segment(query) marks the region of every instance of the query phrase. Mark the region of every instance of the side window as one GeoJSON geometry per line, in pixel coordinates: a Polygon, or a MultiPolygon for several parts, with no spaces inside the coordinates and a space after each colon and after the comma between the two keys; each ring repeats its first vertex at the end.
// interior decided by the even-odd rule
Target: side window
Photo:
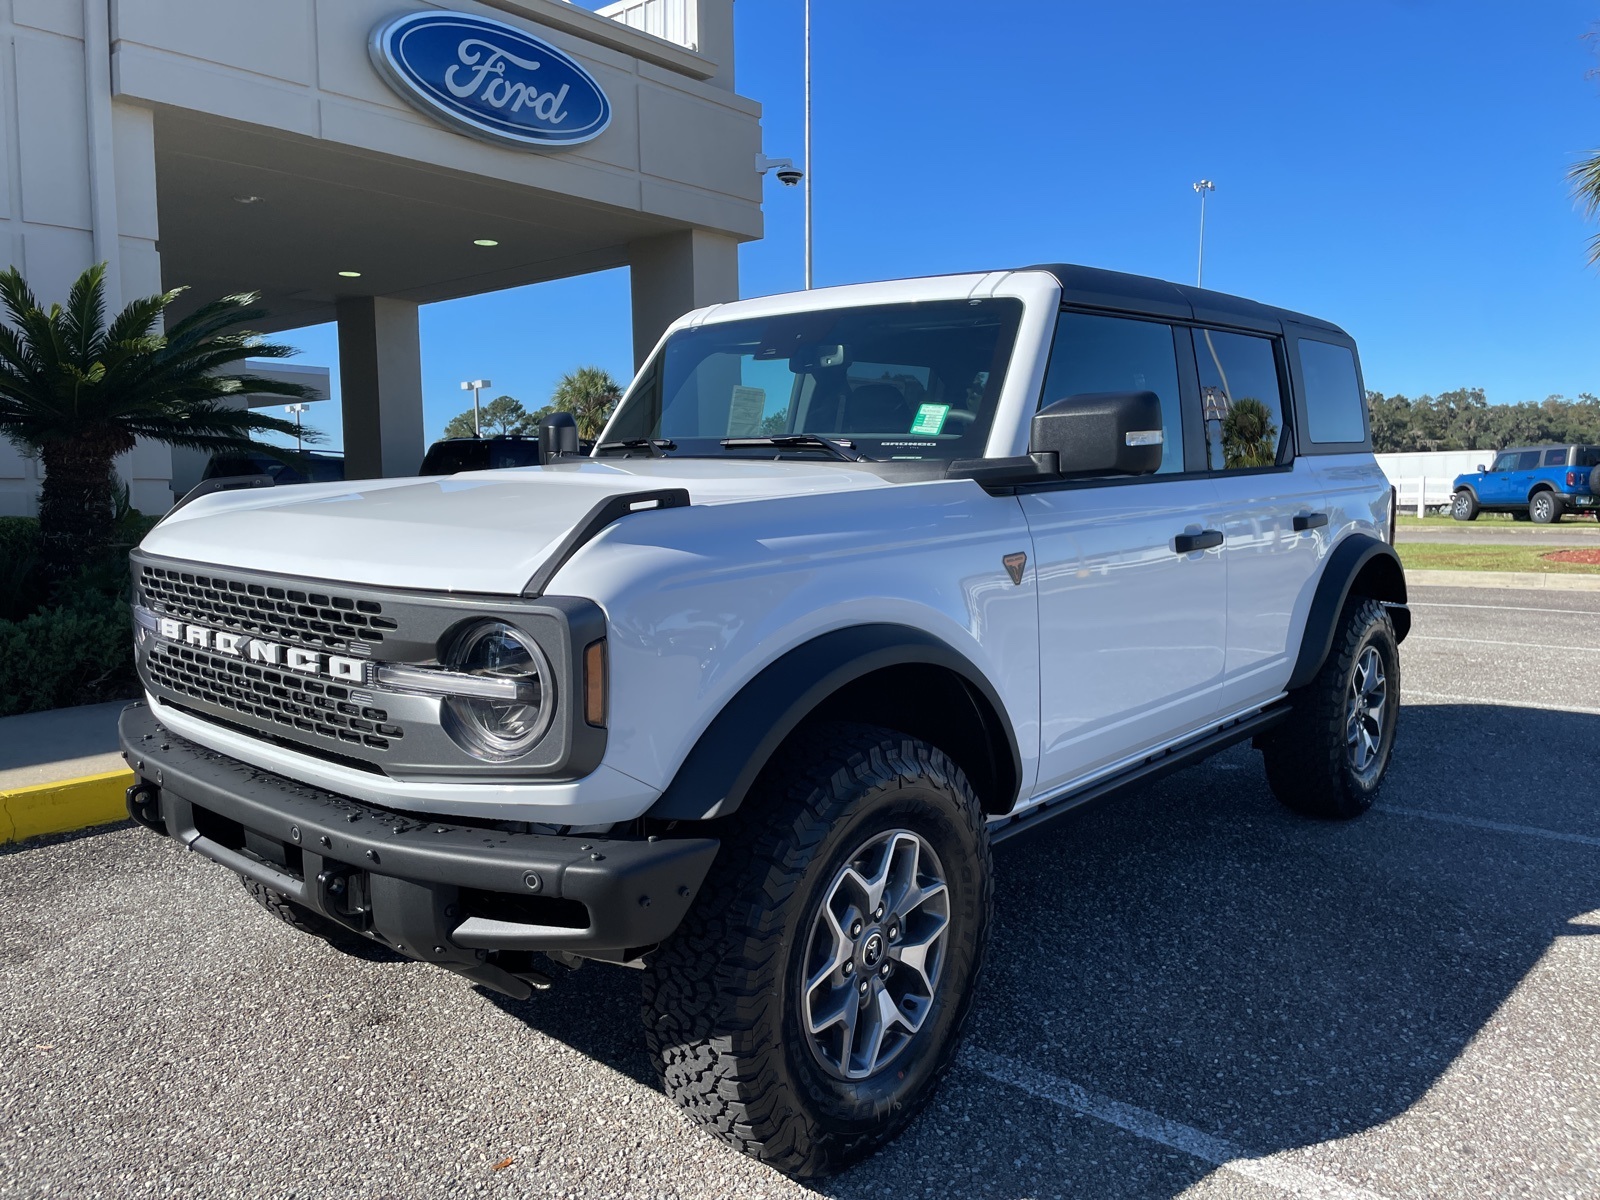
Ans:
{"type": "Polygon", "coordinates": [[[1181,472],[1184,468],[1180,397],[1173,327],[1159,322],[1068,312],[1060,316],[1041,403],[1042,407],[1079,393],[1149,391],[1157,394],[1162,408],[1163,454],[1158,473],[1181,472]]]}
{"type": "Polygon", "coordinates": [[[1521,471],[1536,469],[1539,465],[1540,459],[1540,451],[1534,450],[1522,452],[1518,455],[1518,461],[1515,469],[1521,471]]]}
{"type": "Polygon", "coordinates": [[[1285,434],[1280,377],[1272,339],[1197,327],[1194,342],[1202,394],[1210,469],[1222,471],[1276,466],[1285,434]]]}
{"type": "Polygon", "coordinates": [[[1348,347],[1302,338],[1297,343],[1306,390],[1307,432],[1311,443],[1357,443],[1365,441],[1364,400],[1359,385],[1354,355],[1348,347]]]}
{"type": "Polygon", "coordinates": [[[1491,471],[1497,473],[1509,472],[1517,469],[1517,453],[1502,453],[1497,457],[1492,466],[1491,471]]]}
{"type": "Polygon", "coordinates": [[[1544,466],[1567,466],[1567,451],[1565,447],[1547,450],[1544,455],[1544,466]]]}

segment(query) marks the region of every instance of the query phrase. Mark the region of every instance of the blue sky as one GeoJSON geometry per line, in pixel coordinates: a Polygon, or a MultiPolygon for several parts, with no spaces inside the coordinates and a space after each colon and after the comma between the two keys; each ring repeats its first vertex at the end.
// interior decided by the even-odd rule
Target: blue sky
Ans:
{"type": "MultiPolygon", "coordinates": [[[[1600,4],[1570,0],[1382,0],[1105,4],[1068,0],[813,0],[816,264],[819,285],[1060,260],[1193,281],[1198,213],[1193,180],[1214,179],[1206,230],[1206,285],[1331,318],[1358,338],[1368,387],[1411,395],[1481,385],[1496,402],[1600,390],[1600,273],[1585,264],[1586,227],[1567,190],[1565,168],[1600,143],[1600,59],[1583,36],[1600,18],[1600,4]]],[[[536,408],[565,369],[594,362],[624,379],[632,370],[626,270],[428,306],[421,313],[427,435],[464,407],[458,381],[481,375],[536,408]]],[[[766,153],[802,158],[801,0],[737,0],[738,91],[762,103],[766,153]]],[[[747,297],[801,286],[801,191],[767,182],[765,239],[741,248],[741,292],[747,297]]],[[[309,362],[338,366],[332,326],[287,334],[309,362]]],[[[336,405],[326,404],[314,416],[339,445],[336,405]]]]}

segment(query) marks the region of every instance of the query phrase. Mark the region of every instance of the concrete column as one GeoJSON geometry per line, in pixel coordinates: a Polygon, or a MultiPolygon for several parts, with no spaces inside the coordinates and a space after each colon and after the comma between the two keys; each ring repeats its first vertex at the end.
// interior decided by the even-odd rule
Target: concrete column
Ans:
{"type": "Polygon", "coordinates": [[[688,230],[629,243],[635,367],[642,365],[662,333],[679,315],[702,306],[738,299],[738,270],[737,243],[733,238],[700,230],[688,230]]]}
{"type": "Polygon", "coordinates": [[[699,53],[717,63],[717,72],[706,82],[729,91],[735,91],[734,57],[734,0],[689,0],[691,25],[690,38],[699,53]]]}
{"type": "Polygon", "coordinates": [[[415,475],[424,453],[418,303],[385,297],[349,297],[336,302],[346,469],[347,478],[355,479],[415,475]]]}

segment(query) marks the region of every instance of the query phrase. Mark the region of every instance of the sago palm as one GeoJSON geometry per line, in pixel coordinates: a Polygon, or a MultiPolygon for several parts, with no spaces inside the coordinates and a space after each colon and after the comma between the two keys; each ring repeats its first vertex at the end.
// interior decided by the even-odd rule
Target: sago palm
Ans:
{"type": "Polygon", "coordinates": [[[243,357],[285,358],[296,351],[236,327],[261,315],[251,294],[228,296],[206,304],[161,333],[163,315],[184,289],[135,300],[107,324],[103,264],[87,269],[72,286],[66,305],[43,308],[15,267],[0,273],[0,300],[10,324],[0,323],[0,433],[25,451],[37,453],[45,470],[39,505],[41,565],[49,577],[64,578],[110,538],[113,515],[113,461],[142,438],[205,451],[239,451],[259,448],[250,435],[261,432],[296,433],[290,422],[221,404],[222,398],[239,393],[267,393],[302,399],[316,395],[311,389],[236,372],[243,357]]]}
{"type": "Polygon", "coordinates": [[[621,389],[614,378],[603,368],[588,366],[579,368],[563,376],[552,394],[552,405],[556,410],[569,413],[573,416],[580,438],[591,440],[599,436],[621,395],[621,389]]]}

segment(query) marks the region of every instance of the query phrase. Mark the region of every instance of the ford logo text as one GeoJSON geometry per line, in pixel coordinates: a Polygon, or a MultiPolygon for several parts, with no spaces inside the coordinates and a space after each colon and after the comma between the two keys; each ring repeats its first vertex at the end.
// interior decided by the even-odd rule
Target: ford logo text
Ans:
{"type": "Polygon", "coordinates": [[[599,84],[582,66],[553,46],[509,24],[470,14],[429,11],[405,15],[380,23],[372,33],[369,49],[373,63],[394,90],[423,113],[472,136],[520,147],[556,147],[584,142],[599,136],[611,122],[611,104],[599,84]]]}

